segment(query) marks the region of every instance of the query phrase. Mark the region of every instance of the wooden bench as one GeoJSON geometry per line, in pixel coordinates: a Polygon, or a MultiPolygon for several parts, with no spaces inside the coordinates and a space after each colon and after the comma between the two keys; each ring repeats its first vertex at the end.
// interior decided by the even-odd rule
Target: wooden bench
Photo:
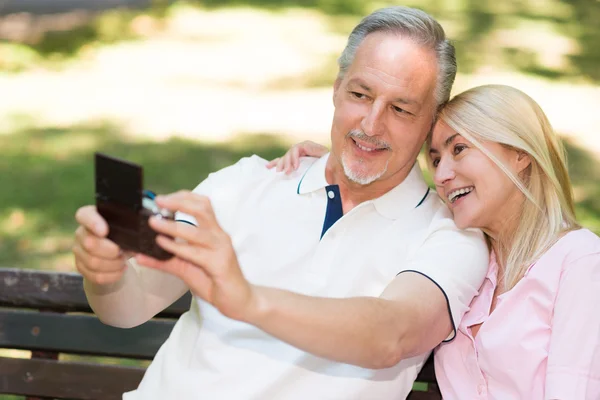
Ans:
{"type": "MultiPolygon", "coordinates": [[[[119,329],[104,325],[93,315],[83,292],[81,275],[75,274],[13,269],[0,269],[0,349],[31,350],[31,358],[16,358],[0,356],[0,394],[24,395],[27,400],[48,399],[121,399],[122,393],[137,388],[145,370],[142,366],[109,365],[95,359],[71,361],[63,360],[58,356],[75,355],[140,360],[151,360],[171,331],[178,317],[189,308],[191,297],[189,293],[149,322],[133,329],[119,329]]],[[[437,400],[441,399],[435,380],[431,358],[419,375],[418,381],[429,383],[428,391],[412,391],[409,400],[437,400]]]]}

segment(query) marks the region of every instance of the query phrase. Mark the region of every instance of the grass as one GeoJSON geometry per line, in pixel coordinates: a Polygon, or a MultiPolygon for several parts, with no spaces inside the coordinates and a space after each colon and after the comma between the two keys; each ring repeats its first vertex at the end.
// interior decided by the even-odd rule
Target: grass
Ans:
{"type": "Polygon", "coordinates": [[[192,189],[211,172],[233,163],[244,156],[256,153],[268,158],[273,158],[286,150],[284,144],[275,137],[256,135],[246,137],[221,145],[211,145],[183,139],[175,139],[164,142],[138,141],[124,139],[118,128],[109,124],[97,124],[64,128],[23,129],[9,134],[0,135],[0,148],[4,149],[0,162],[0,180],[5,189],[0,192],[0,267],[69,270],[73,269],[70,251],[75,224],[74,215],[77,208],[94,202],[93,167],[93,151],[101,151],[142,164],[145,169],[145,186],[161,194],[184,188],[192,189]]]}

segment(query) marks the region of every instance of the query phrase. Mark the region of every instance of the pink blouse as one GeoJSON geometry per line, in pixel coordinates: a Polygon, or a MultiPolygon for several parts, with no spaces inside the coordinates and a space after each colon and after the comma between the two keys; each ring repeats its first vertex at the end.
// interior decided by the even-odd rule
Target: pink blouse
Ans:
{"type": "Polygon", "coordinates": [[[499,296],[494,311],[489,313],[497,280],[497,263],[492,255],[487,277],[458,328],[454,340],[441,344],[435,353],[435,367],[438,384],[445,400],[467,400],[484,399],[507,400],[515,399],[530,400],[545,399],[600,400],[600,238],[588,230],[583,229],[567,233],[533,265],[515,287],[499,296]],[[474,339],[471,334],[471,326],[483,323],[474,339]]]}

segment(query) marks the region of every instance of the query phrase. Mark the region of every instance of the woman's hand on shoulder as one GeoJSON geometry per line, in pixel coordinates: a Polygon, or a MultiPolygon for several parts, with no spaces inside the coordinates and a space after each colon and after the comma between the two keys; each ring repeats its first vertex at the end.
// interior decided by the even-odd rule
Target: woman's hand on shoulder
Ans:
{"type": "Polygon", "coordinates": [[[320,157],[324,155],[329,151],[328,148],[312,141],[304,141],[294,145],[288,150],[284,156],[275,159],[269,162],[266,166],[269,169],[276,168],[277,172],[285,171],[286,175],[296,170],[299,166],[299,159],[304,156],[315,157],[320,157]]]}

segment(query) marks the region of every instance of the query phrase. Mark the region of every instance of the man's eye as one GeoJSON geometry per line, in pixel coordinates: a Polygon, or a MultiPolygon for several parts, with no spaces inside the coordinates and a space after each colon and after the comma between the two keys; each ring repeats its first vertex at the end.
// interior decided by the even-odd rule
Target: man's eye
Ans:
{"type": "Polygon", "coordinates": [[[395,111],[399,113],[407,113],[407,111],[401,108],[396,106],[392,106],[394,110],[395,111]]]}
{"type": "Polygon", "coordinates": [[[362,99],[366,97],[367,96],[363,94],[358,92],[353,92],[351,91],[352,96],[353,96],[358,99],[362,99]]]}

